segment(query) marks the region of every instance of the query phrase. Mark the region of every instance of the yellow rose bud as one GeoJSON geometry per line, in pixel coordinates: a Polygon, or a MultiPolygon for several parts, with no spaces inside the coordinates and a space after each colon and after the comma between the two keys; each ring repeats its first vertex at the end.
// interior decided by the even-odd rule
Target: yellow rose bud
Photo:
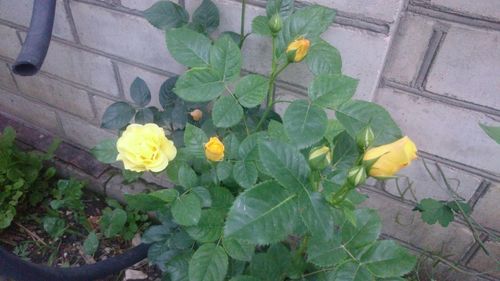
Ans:
{"type": "Polygon", "coordinates": [[[118,154],[117,159],[123,161],[125,169],[137,172],[147,171],[160,172],[166,168],[169,162],[173,160],[177,154],[177,150],[173,142],[166,137],[163,129],[154,123],[149,123],[144,125],[134,124],[129,125],[118,140],[117,145],[118,154]]]}
{"type": "Polygon", "coordinates": [[[311,167],[315,169],[321,170],[327,167],[331,162],[331,151],[329,147],[327,146],[321,146],[323,147],[318,147],[311,150],[309,154],[308,160],[311,167]]]}
{"type": "Polygon", "coordinates": [[[213,161],[222,161],[224,157],[224,144],[216,137],[211,137],[208,143],[205,144],[205,155],[208,160],[213,161]]]}
{"type": "Polygon", "coordinates": [[[306,56],[308,52],[310,45],[310,41],[307,39],[303,38],[299,38],[290,43],[286,51],[288,58],[289,62],[299,62],[303,60],[306,56]]]}
{"type": "Polygon", "coordinates": [[[409,137],[406,136],[392,143],[369,149],[365,154],[363,160],[367,162],[374,161],[369,169],[369,175],[375,177],[392,177],[401,169],[405,167],[411,163],[411,161],[417,158],[417,147],[409,137]]]}
{"type": "Polygon", "coordinates": [[[194,121],[199,121],[201,120],[203,116],[203,112],[199,109],[196,109],[191,112],[190,113],[191,116],[194,121]]]}
{"type": "Polygon", "coordinates": [[[268,25],[270,29],[273,34],[276,34],[281,30],[282,26],[282,19],[279,13],[273,15],[270,20],[269,19],[268,25]]]}

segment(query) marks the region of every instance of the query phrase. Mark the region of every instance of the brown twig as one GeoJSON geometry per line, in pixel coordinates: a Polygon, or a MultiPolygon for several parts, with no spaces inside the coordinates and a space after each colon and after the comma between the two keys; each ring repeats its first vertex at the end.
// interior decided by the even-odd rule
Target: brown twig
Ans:
{"type": "Polygon", "coordinates": [[[48,246],[38,235],[30,230],[24,226],[17,222],[15,222],[16,225],[22,229],[29,235],[31,236],[31,238],[35,240],[45,246],[48,246]]]}

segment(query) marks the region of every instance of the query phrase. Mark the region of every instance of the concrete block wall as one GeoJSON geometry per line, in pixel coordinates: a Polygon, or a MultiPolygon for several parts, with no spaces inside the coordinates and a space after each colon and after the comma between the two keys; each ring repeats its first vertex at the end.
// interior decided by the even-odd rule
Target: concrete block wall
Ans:
{"type": "MultiPolygon", "coordinates": [[[[449,262],[472,274],[488,270],[486,275],[465,275],[441,280],[500,280],[500,272],[491,271],[495,261],[482,253],[465,221],[458,220],[446,228],[425,225],[412,210],[418,200],[429,197],[445,200],[451,198],[439,171],[445,174],[452,189],[473,206],[472,217],[486,227],[478,235],[490,247],[492,253],[500,254],[500,244],[488,234],[500,234],[497,203],[500,199],[500,148],[481,131],[477,123],[494,124],[500,120],[500,2],[493,0],[297,0],[298,7],[314,2],[337,9],[337,19],[322,37],[340,50],[343,60],[343,72],[361,80],[355,98],[373,101],[385,106],[405,132],[418,144],[420,159],[403,171],[399,181],[378,182],[363,189],[371,197],[365,205],[380,209],[384,225],[384,235],[396,239],[419,254],[428,251],[439,253],[449,262]]],[[[130,100],[129,87],[135,76],[143,77],[154,94],[152,105],[158,105],[157,94],[163,80],[186,70],[167,53],[163,33],[148,24],[140,12],[153,4],[157,0],[58,0],[53,38],[45,63],[39,75],[27,78],[12,75],[10,67],[19,51],[27,30],[33,0],[0,0],[0,112],[46,130],[84,148],[89,148],[114,133],[99,128],[101,116],[108,105],[118,100],[130,100]]],[[[277,94],[289,100],[303,96],[312,77],[303,65],[295,65],[282,74],[277,94]]],[[[244,48],[244,71],[264,73],[269,69],[268,61],[262,58],[270,55],[270,44],[263,38],[251,34],[244,48]]],[[[240,0],[213,0],[220,10],[221,20],[219,31],[229,30],[239,32],[240,0]]],[[[250,31],[252,17],[265,13],[266,0],[248,0],[246,30],[250,31]]],[[[178,0],[191,13],[202,0],[178,0]]]]}

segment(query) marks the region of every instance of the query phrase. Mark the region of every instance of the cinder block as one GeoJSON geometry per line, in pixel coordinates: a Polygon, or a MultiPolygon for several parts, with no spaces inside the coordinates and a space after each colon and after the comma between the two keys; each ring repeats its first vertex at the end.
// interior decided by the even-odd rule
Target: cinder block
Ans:
{"type": "Polygon", "coordinates": [[[185,68],[176,62],[169,54],[166,47],[164,32],[155,28],[147,22],[144,18],[80,2],[72,1],[71,6],[79,37],[81,41],[84,45],[139,62],[167,70],[176,73],[182,72],[185,68]]]}
{"type": "Polygon", "coordinates": [[[448,11],[457,12],[461,14],[470,16],[495,20],[500,20],[500,2],[496,0],[477,0],[473,1],[465,0],[429,0],[430,4],[431,4],[436,8],[442,10],[448,11]]]}
{"type": "MultiPolygon", "coordinates": [[[[138,10],[143,11],[149,8],[158,1],[156,0],[121,0],[122,7],[123,6],[129,8],[138,10]]],[[[178,2],[175,0],[171,2],[178,2]]]]}
{"type": "Polygon", "coordinates": [[[441,253],[441,256],[446,256],[451,260],[458,260],[472,244],[474,241],[472,233],[466,228],[456,223],[452,223],[445,229],[438,224],[434,225],[429,225],[423,222],[417,212],[413,212],[411,207],[400,202],[371,191],[367,191],[369,199],[362,204],[365,207],[373,208],[378,210],[383,222],[382,232],[390,236],[415,246],[426,251],[431,251],[435,253],[441,253]]]}
{"type": "Polygon", "coordinates": [[[150,105],[155,106],[161,108],[159,101],[159,92],[160,88],[163,83],[169,77],[157,74],[128,64],[118,63],[121,78],[125,95],[128,100],[132,101],[130,94],[130,87],[135,78],[139,77],[144,80],[147,84],[151,92],[152,97],[150,105]]]}
{"type": "Polygon", "coordinates": [[[5,112],[30,123],[41,127],[54,133],[59,134],[58,123],[55,112],[45,106],[33,102],[20,96],[0,89],[0,112],[5,112]]]}
{"type": "Polygon", "coordinates": [[[500,278],[500,268],[497,261],[494,260],[500,258],[500,243],[498,242],[489,241],[485,243],[485,246],[491,254],[489,256],[484,253],[484,251],[480,250],[476,253],[475,257],[469,262],[468,266],[480,272],[484,272],[495,278],[500,278]]]}
{"type": "Polygon", "coordinates": [[[420,158],[412,162],[410,166],[400,171],[399,178],[392,180],[388,180],[384,182],[384,189],[391,194],[413,201],[419,201],[425,198],[432,198],[440,200],[451,200],[457,194],[466,200],[470,199],[481,182],[481,178],[468,173],[464,171],[455,169],[442,164],[438,164],[441,168],[449,185],[451,190],[447,187],[443,179],[436,166],[436,162],[429,160],[420,158]]]}
{"type": "MultiPolygon", "coordinates": [[[[30,23],[33,5],[33,0],[10,0],[6,1],[0,1],[0,18],[23,26],[28,27],[30,23]]],[[[67,14],[64,5],[63,0],[58,0],[56,6],[56,11],[54,24],[53,31],[53,35],[68,40],[73,41],[73,37],[69,23],[67,19],[67,14]]]]}
{"type": "Polygon", "coordinates": [[[358,14],[363,16],[382,20],[390,23],[394,22],[400,11],[402,7],[404,1],[400,0],[373,0],[369,1],[359,0],[305,0],[304,2],[314,3],[326,6],[334,9],[353,14],[358,14]]]}
{"type": "Polygon", "coordinates": [[[426,84],[426,89],[432,92],[451,97],[498,109],[500,105],[500,97],[499,93],[500,85],[500,81],[498,73],[500,73],[500,32],[474,29],[461,27],[456,26],[450,29],[434,62],[426,84]]]}
{"type": "Polygon", "coordinates": [[[389,88],[380,88],[377,97],[377,102],[385,107],[400,126],[403,132],[415,141],[418,149],[430,153],[474,167],[486,170],[499,175],[500,151],[497,144],[486,136],[477,123],[492,123],[491,119],[485,114],[441,103],[422,97],[389,88]]]}
{"type": "Polygon", "coordinates": [[[0,61],[0,86],[9,90],[14,91],[16,90],[16,86],[12,77],[12,75],[10,71],[10,66],[4,62],[0,61]]]}
{"type": "Polygon", "coordinates": [[[118,96],[119,94],[114,72],[110,60],[104,57],[96,55],[92,53],[53,41],[52,41],[46,58],[42,70],[56,75],[63,78],[80,84],[87,87],[101,91],[113,96],[118,96]]]}
{"type": "Polygon", "coordinates": [[[472,215],[475,220],[482,225],[496,230],[500,232],[500,221],[498,217],[498,205],[500,201],[500,183],[492,183],[486,193],[479,200],[474,208],[472,215]]]}
{"type": "Polygon", "coordinates": [[[65,135],[71,142],[78,144],[86,148],[92,148],[102,141],[109,138],[115,138],[117,137],[105,130],[94,126],[84,121],[64,113],[60,113],[61,120],[65,135]]]}
{"type": "Polygon", "coordinates": [[[65,111],[79,116],[88,120],[93,120],[94,116],[89,97],[86,91],[74,87],[43,75],[38,75],[29,77],[15,76],[20,90],[24,94],[65,111]]]}
{"type": "MultiPolygon", "coordinates": [[[[15,59],[19,53],[21,49],[21,45],[18,38],[16,34],[16,30],[6,26],[2,25],[0,25],[0,55],[6,57],[13,59],[15,59]]],[[[1,2],[4,3],[5,1],[1,2]]]]}
{"type": "Polygon", "coordinates": [[[434,21],[424,17],[407,13],[401,21],[397,31],[395,34],[393,45],[389,53],[389,58],[386,65],[384,77],[408,85],[417,78],[418,72],[428,46],[433,30],[434,21]]]}

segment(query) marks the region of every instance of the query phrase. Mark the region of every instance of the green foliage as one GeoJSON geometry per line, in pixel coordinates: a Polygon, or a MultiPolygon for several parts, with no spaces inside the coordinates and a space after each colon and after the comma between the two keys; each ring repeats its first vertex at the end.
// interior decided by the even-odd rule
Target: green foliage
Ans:
{"type": "Polygon", "coordinates": [[[117,161],[118,152],[116,148],[116,140],[114,139],[108,139],[99,143],[98,145],[91,149],[91,152],[96,159],[103,163],[109,164],[113,163],[117,161]]]}
{"type": "Polygon", "coordinates": [[[17,208],[27,208],[35,205],[42,201],[47,195],[49,191],[50,182],[55,174],[55,168],[43,169],[43,161],[50,159],[58,144],[57,140],[52,146],[50,150],[45,154],[41,154],[36,152],[24,152],[17,148],[15,144],[16,133],[12,128],[6,127],[0,136],[0,230],[9,227],[17,212],[17,208]]]}
{"type": "MultiPolygon", "coordinates": [[[[172,189],[126,196],[130,209],[156,212],[160,224],[149,228],[143,235],[143,242],[151,244],[148,259],[165,273],[165,280],[231,280],[235,281],[326,280],[394,280],[412,270],[416,260],[392,241],[379,241],[381,222],[375,211],[356,208],[366,198],[355,189],[360,182],[348,181],[348,173],[352,168],[362,166],[363,153],[372,146],[358,146],[359,135],[369,126],[374,134],[373,145],[385,144],[400,138],[402,133],[385,109],[373,103],[352,100],[359,81],[342,74],[342,59],[337,49],[320,37],[332,23],[336,14],[333,10],[316,4],[296,9],[293,0],[268,0],[265,15],[258,16],[252,20],[252,32],[273,39],[270,74],[266,75],[242,73],[242,47],[248,34],[229,32],[214,32],[220,21],[217,6],[209,0],[204,0],[194,12],[190,22],[184,10],[171,3],[156,4],[146,12],[146,18],[154,25],[166,31],[166,45],[173,59],[189,68],[186,72],[163,83],[158,96],[161,109],[147,107],[149,102],[147,86],[138,79],[133,84],[135,105],[121,105],[124,115],[108,113],[105,119],[109,128],[122,129],[135,116],[135,122],[153,122],[164,128],[177,147],[177,157],[168,163],[166,173],[176,186],[172,189]],[[304,62],[314,76],[306,98],[290,102],[281,117],[273,111],[273,106],[280,101],[275,99],[275,85],[279,75],[291,64],[284,53],[290,42],[300,38],[308,39],[311,44],[304,62]],[[205,145],[211,137],[217,137],[224,143],[224,158],[218,162],[206,161],[205,145]],[[332,150],[332,160],[320,167],[311,167],[308,159],[311,149],[325,146],[332,150]],[[203,116],[194,120],[189,113],[194,109],[202,110],[203,116]],[[328,119],[327,111],[333,111],[337,119],[328,119]],[[172,19],[162,18],[172,14],[172,19]]],[[[110,140],[93,149],[96,157],[104,162],[113,162],[116,158],[110,140]]],[[[109,209],[107,217],[120,216],[120,211],[109,209]]],[[[111,223],[103,227],[113,234],[121,231],[112,231],[111,223]]],[[[453,210],[463,205],[446,205],[453,210]]],[[[124,224],[122,218],[115,220],[124,224]]]]}
{"type": "Polygon", "coordinates": [[[188,22],[189,16],[187,12],[180,6],[170,1],[159,1],[151,7],[144,12],[145,18],[154,26],[160,29],[167,30],[178,27],[182,26],[188,22]]]}
{"type": "Polygon", "coordinates": [[[421,215],[422,220],[427,223],[432,225],[439,221],[440,226],[446,227],[453,221],[456,215],[469,215],[471,211],[471,207],[465,202],[461,201],[439,201],[429,198],[421,200],[414,210],[419,211],[421,215]]]}

